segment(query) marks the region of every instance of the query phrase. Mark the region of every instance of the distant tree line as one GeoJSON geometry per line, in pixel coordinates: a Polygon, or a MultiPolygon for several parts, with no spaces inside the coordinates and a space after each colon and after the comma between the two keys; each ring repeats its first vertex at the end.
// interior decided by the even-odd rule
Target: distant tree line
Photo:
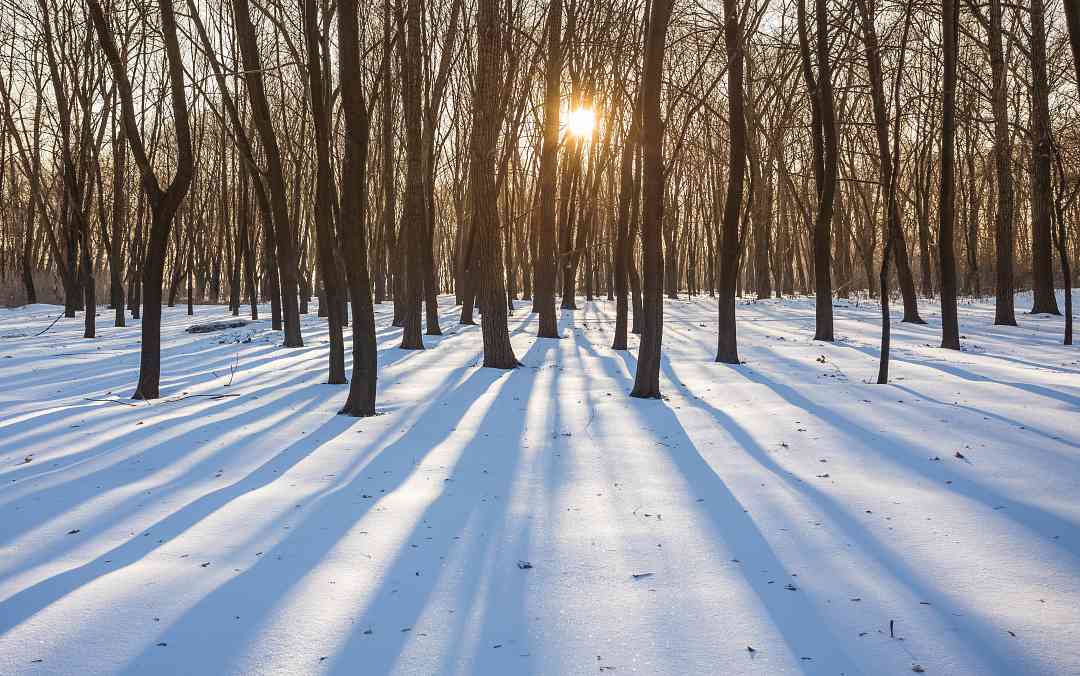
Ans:
{"type": "MultiPolygon", "coordinates": [[[[1080,7],[1071,0],[941,0],[431,0],[0,0],[0,284],[28,303],[57,299],[69,316],[108,302],[116,327],[140,317],[143,340],[137,398],[159,396],[161,306],[219,302],[255,318],[265,302],[286,348],[304,345],[300,319],[314,296],[329,328],[328,382],[351,385],[345,414],[373,415],[377,373],[373,305],[391,301],[404,349],[423,349],[425,335],[441,334],[437,295],[454,293],[462,322],[482,324],[485,366],[510,369],[517,364],[506,324],[516,300],[531,301],[539,337],[558,337],[557,311],[599,297],[615,302],[614,350],[627,349],[627,332],[642,334],[633,395],[658,398],[664,299],[703,294],[718,297],[717,361],[737,364],[736,297],[816,296],[815,338],[833,340],[833,297],[879,297],[883,319],[881,383],[888,379],[889,301],[894,292],[907,322],[921,323],[919,300],[938,297],[942,310],[942,347],[960,349],[959,297],[995,295],[997,324],[1016,324],[1015,290],[1031,289],[1036,313],[1060,313],[1054,288],[1066,288],[1065,342],[1071,344],[1071,263],[1080,253],[1080,7]],[[345,329],[351,329],[352,375],[345,374],[345,329]]],[[[85,311],[85,337],[97,335],[95,312],[85,311]]]]}

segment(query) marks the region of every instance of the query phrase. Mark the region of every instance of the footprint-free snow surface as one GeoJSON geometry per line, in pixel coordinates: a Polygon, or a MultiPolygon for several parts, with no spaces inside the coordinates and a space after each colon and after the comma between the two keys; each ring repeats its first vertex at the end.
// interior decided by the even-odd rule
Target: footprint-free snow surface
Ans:
{"type": "Polygon", "coordinates": [[[426,337],[426,351],[401,351],[388,304],[377,307],[380,416],[364,420],[338,416],[347,387],[326,385],[326,330],[314,313],[303,318],[305,348],[286,350],[267,320],[202,335],[185,332],[190,325],[228,318],[224,307],[168,308],[163,327],[161,400],[131,402],[139,362],[139,323],[117,330],[102,309],[97,340],[82,340],[82,319],[62,320],[41,336],[59,308],[40,305],[0,312],[0,672],[4,674],[678,674],[1078,674],[1080,664],[1080,350],[1060,345],[1061,317],[1029,316],[1030,298],[1018,296],[1019,327],[994,327],[989,302],[961,305],[962,353],[941,350],[936,306],[923,302],[929,326],[894,325],[893,384],[877,386],[878,305],[837,300],[835,344],[813,342],[813,299],[738,303],[741,366],[715,364],[716,310],[709,298],[666,302],[661,402],[631,399],[636,350],[613,352],[614,303],[601,301],[561,315],[562,340],[535,339],[535,317],[522,302],[509,321],[521,368],[508,372],[480,368],[480,327],[459,327],[450,299],[443,299],[443,337],[426,337]]]}

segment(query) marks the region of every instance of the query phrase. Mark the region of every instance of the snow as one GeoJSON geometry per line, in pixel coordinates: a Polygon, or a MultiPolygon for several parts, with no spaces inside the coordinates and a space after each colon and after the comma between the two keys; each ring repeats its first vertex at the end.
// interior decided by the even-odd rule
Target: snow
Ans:
{"type": "Polygon", "coordinates": [[[427,337],[425,352],[402,352],[389,305],[377,306],[380,376],[378,418],[337,417],[347,388],[326,385],[326,332],[313,313],[303,319],[306,348],[287,350],[265,320],[223,332],[192,335],[188,325],[228,318],[221,307],[168,308],[163,325],[162,400],[130,402],[138,367],[139,325],[117,330],[102,309],[97,340],[82,340],[82,319],[64,320],[36,338],[61,309],[41,304],[0,313],[0,674],[629,674],[910,674],[916,664],[930,674],[1080,674],[1080,351],[1060,345],[1061,319],[1019,312],[1031,299],[1020,295],[1017,328],[992,326],[993,306],[984,300],[961,305],[962,354],[940,349],[938,308],[924,300],[929,326],[893,325],[893,385],[877,386],[878,305],[836,301],[836,344],[813,342],[813,299],[738,302],[741,367],[715,364],[716,303],[706,298],[666,302],[662,402],[630,399],[637,340],[628,354],[610,351],[615,304],[602,300],[561,316],[563,340],[537,340],[526,302],[511,317],[512,341],[524,367],[509,373],[479,368],[480,327],[458,327],[451,298],[442,298],[445,337],[427,337]]]}

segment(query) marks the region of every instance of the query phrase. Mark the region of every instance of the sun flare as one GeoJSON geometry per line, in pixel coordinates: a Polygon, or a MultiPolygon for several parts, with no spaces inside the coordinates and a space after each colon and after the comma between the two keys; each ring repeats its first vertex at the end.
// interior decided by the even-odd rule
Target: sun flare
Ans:
{"type": "Polygon", "coordinates": [[[596,116],[593,110],[586,108],[578,108],[569,112],[567,120],[567,127],[570,134],[579,138],[587,138],[591,136],[596,126],[596,116]]]}

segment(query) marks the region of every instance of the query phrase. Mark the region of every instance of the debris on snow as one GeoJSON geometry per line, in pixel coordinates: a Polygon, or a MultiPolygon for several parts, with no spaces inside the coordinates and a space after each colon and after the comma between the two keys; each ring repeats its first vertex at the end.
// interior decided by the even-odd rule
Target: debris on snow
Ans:
{"type": "Polygon", "coordinates": [[[223,320],[191,325],[185,330],[187,333],[196,334],[208,333],[247,326],[249,320],[239,319],[232,319],[228,320],[223,320]]]}

